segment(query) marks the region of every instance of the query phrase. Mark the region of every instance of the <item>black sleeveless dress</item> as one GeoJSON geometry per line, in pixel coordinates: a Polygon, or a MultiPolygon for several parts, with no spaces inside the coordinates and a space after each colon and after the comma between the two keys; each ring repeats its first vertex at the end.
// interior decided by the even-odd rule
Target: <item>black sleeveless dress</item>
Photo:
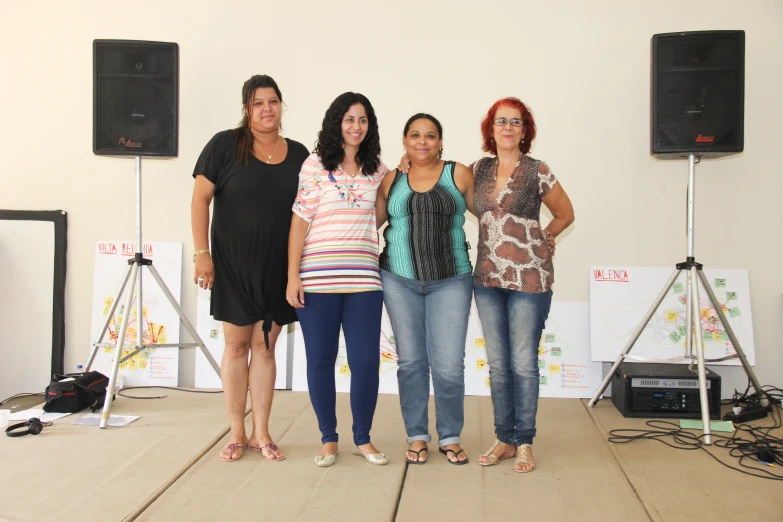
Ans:
{"type": "Polygon", "coordinates": [[[284,162],[274,165],[265,163],[250,154],[248,166],[237,162],[237,142],[233,129],[216,134],[201,152],[192,176],[203,175],[215,185],[211,231],[211,252],[215,273],[210,309],[214,319],[240,326],[250,325],[262,320],[265,337],[271,329],[272,321],[282,326],[297,320],[295,310],[286,302],[288,234],[292,215],[292,208],[297,192],[299,171],[309,153],[301,143],[287,139],[288,152],[284,162]]]}

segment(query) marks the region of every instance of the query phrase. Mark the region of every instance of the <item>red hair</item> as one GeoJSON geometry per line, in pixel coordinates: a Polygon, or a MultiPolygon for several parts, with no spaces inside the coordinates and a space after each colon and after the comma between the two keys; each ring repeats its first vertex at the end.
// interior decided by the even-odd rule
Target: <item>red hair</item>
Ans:
{"type": "Polygon", "coordinates": [[[490,108],[481,124],[481,130],[483,141],[482,149],[487,152],[493,155],[497,155],[497,149],[494,137],[494,121],[497,110],[502,106],[514,108],[520,111],[522,116],[524,131],[524,136],[523,141],[520,145],[520,149],[523,154],[527,154],[536,135],[536,125],[532,114],[529,108],[520,100],[514,97],[508,97],[495,102],[490,108]]]}

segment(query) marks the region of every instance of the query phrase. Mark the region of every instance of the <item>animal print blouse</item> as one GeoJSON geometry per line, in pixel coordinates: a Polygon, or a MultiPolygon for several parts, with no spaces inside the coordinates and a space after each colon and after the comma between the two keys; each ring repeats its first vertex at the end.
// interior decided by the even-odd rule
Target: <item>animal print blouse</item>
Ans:
{"type": "Polygon", "coordinates": [[[539,220],[541,201],[557,181],[547,164],[522,154],[514,171],[495,197],[498,160],[494,157],[483,158],[472,165],[476,183],[475,205],[480,227],[476,266],[473,280],[476,285],[537,293],[548,291],[554,281],[553,263],[539,220]]]}

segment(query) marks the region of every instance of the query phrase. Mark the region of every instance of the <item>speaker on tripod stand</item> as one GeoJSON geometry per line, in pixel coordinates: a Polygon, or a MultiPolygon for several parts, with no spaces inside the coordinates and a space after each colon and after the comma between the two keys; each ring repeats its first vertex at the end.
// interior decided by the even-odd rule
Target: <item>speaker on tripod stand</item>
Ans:
{"type": "Polygon", "coordinates": [[[693,154],[705,158],[714,158],[742,152],[744,148],[744,61],[745,31],[700,31],[695,32],[659,34],[652,36],[651,107],[651,154],[660,159],[677,159],[693,154]]]}
{"type": "MultiPolygon", "coordinates": [[[[177,43],[117,40],[95,40],[93,44],[94,76],[93,152],[97,155],[122,156],[135,156],[136,171],[136,250],[123,276],[98,337],[95,341],[85,369],[90,370],[98,349],[113,346],[112,368],[108,388],[114,389],[120,362],[126,361],[145,348],[168,348],[199,347],[219,377],[220,368],[150,260],[143,257],[141,186],[141,156],[176,156],[178,152],[178,101],[179,49],[177,43]],[[123,357],[123,348],[134,299],[137,319],[143,317],[142,267],[147,268],[178,315],[183,325],[196,342],[172,344],[145,344],[141,328],[136,328],[136,344],[130,353],[123,357]],[[127,293],[116,343],[104,343],[103,340],[125,289],[127,293]]],[[[101,428],[108,427],[113,393],[107,393],[100,423],[101,428]]]]}
{"type": "Polygon", "coordinates": [[[178,45],[174,43],[114,40],[95,40],[93,45],[94,79],[93,152],[98,155],[163,156],[178,156],[178,45]]]}
{"type": "Polygon", "coordinates": [[[696,32],[657,34],[652,36],[651,113],[651,154],[659,158],[674,159],[687,158],[689,166],[687,193],[687,256],[685,261],[675,265],[675,269],[651,307],[636,329],[588,405],[592,407],[596,404],[680,274],[685,272],[687,279],[686,308],[686,351],[682,361],[698,362],[700,408],[705,444],[712,444],[705,362],[703,342],[699,290],[700,282],[736,353],[718,360],[738,358],[755,390],[762,396],[763,407],[769,403],[703,271],[703,265],[696,262],[694,251],[695,189],[695,174],[696,158],[714,158],[742,152],[744,148],[743,118],[744,114],[744,31],[700,31],[696,32]]]}

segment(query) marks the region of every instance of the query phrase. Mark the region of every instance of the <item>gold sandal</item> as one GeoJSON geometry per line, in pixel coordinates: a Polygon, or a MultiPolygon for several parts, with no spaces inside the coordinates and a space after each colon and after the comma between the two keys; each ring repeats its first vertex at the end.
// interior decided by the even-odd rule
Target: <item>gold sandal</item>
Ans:
{"type": "Polygon", "coordinates": [[[525,443],[518,446],[516,454],[515,466],[514,471],[520,473],[525,473],[533,471],[536,467],[536,461],[532,458],[532,454],[527,451],[531,449],[527,443],[525,443]],[[523,465],[526,464],[532,466],[528,469],[516,469],[516,465],[523,465]]]}
{"type": "MultiPolygon", "coordinates": [[[[483,462],[480,460],[478,460],[478,464],[482,466],[493,466],[499,464],[500,461],[513,458],[515,457],[515,452],[510,455],[503,455],[500,457],[496,456],[493,452],[501,442],[497,438],[489,450],[483,454],[479,456],[479,458],[484,457],[488,458],[490,462],[483,462]]],[[[513,445],[507,444],[508,447],[513,445]]]]}

